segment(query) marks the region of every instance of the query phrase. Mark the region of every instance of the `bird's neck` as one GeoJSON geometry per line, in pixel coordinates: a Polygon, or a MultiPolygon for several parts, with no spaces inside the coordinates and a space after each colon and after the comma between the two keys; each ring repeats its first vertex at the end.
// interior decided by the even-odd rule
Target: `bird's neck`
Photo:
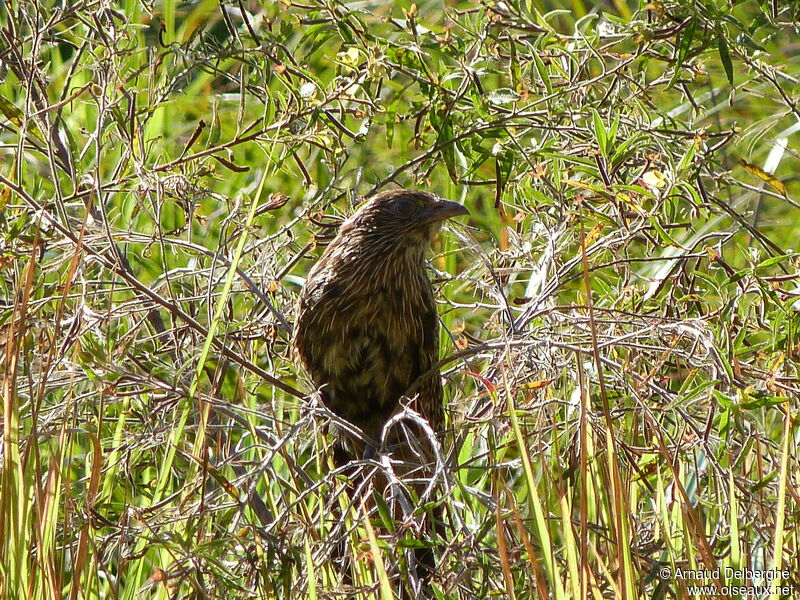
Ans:
{"type": "Polygon", "coordinates": [[[430,286],[425,273],[424,245],[418,244],[391,243],[391,239],[377,245],[371,240],[364,243],[360,252],[354,252],[348,259],[353,261],[352,266],[357,268],[360,288],[375,293],[385,293],[406,288],[409,293],[424,293],[424,286],[430,286]]]}

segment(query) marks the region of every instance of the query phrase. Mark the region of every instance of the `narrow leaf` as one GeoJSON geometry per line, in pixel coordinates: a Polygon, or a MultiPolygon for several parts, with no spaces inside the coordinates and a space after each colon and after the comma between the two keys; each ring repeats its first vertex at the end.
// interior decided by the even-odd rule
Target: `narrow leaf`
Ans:
{"type": "Polygon", "coordinates": [[[748,171],[775,189],[785,197],[787,196],[787,191],[785,185],[777,178],[773,175],[765,171],[759,167],[740,158],[737,162],[748,171]]]}
{"type": "Polygon", "coordinates": [[[592,112],[594,132],[601,152],[604,157],[607,156],[607,142],[608,138],[606,130],[601,117],[597,111],[593,108],[592,112]]]}
{"type": "Polygon", "coordinates": [[[734,86],[733,71],[733,67],[726,39],[725,40],[724,33],[721,28],[717,28],[718,50],[728,80],[731,86],[734,86]]]}

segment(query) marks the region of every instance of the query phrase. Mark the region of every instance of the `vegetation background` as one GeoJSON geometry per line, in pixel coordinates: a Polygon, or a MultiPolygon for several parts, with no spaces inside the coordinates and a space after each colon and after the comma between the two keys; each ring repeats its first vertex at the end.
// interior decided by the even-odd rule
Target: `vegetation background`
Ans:
{"type": "Polygon", "coordinates": [[[770,599],[800,596],[799,261],[800,2],[782,0],[438,2],[196,0],[192,1],[6,0],[0,7],[0,309],[3,373],[0,509],[0,588],[3,598],[343,598],[348,589],[364,597],[391,598],[414,538],[409,526],[347,504],[342,477],[331,470],[326,410],[305,398],[311,388],[292,362],[289,335],[297,292],[326,239],[366,194],[398,185],[428,189],[468,205],[469,224],[451,224],[436,242],[431,263],[439,301],[450,429],[443,447],[453,455],[440,501],[452,517],[447,539],[434,541],[441,567],[433,587],[438,598],[620,598],[755,597],[731,586],[770,584],[770,599]],[[350,588],[329,561],[335,540],[344,534],[357,561],[350,588]],[[680,579],[678,569],[770,570],[771,583],[753,573],[680,579]],[[703,595],[689,589],[694,583],[715,586],[703,595]]]}

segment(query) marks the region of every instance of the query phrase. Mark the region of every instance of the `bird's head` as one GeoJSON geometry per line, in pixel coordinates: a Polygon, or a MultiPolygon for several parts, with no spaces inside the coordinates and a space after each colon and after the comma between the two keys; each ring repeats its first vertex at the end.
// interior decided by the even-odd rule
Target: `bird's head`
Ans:
{"type": "Polygon", "coordinates": [[[375,238],[379,237],[396,246],[416,246],[423,248],[427,246],[444,221],[452,217],[470,214],[462,204],[442,199],[427,192],[400,189],[381,192],[362,205],[359,209],[348,221],[343,230],[359,231],[365,238],[375,238]]]}

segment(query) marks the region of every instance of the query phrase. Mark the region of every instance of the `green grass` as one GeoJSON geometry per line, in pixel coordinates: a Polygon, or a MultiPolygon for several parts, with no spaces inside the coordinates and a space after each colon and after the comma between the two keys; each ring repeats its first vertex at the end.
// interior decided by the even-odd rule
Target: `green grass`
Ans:
{"type": "Polygon", "coordinates": [[[449,517],[445,539],[434,540],[439,563],[433,588],[437,598],[748,598],[730,587],[764,584],[743,571],[772,571],[765,598],[795,597],[800,589],[797,475],[800,182],[797,177],[798,2],[581,2],[287,2],[117,3],[108,11],[89,4],[7,2],[0,10],[0,323],[4,367],[0,475],[0,590],[3,598],[265,598],[394,597],[407,573],[415,514],[397,522],[380,502],[350,502],[345,475],[333,469],[328,411],[307,398],[309,384],[292,359],[289,330],[302,280],[339,224],[368,193],[398,185],[428,189],[466,204],[472,216],[445,229],[433,248],[449,426],[443,445],[449,463],[435,497],[449,517]],[[332,559],[342,539],[353,564],[348,585],[332,559]],[[717,586],[717,592],[692,592],[692,585],[717,586]],[[689,569],[722,575],[680,577],[689,569]]]}

